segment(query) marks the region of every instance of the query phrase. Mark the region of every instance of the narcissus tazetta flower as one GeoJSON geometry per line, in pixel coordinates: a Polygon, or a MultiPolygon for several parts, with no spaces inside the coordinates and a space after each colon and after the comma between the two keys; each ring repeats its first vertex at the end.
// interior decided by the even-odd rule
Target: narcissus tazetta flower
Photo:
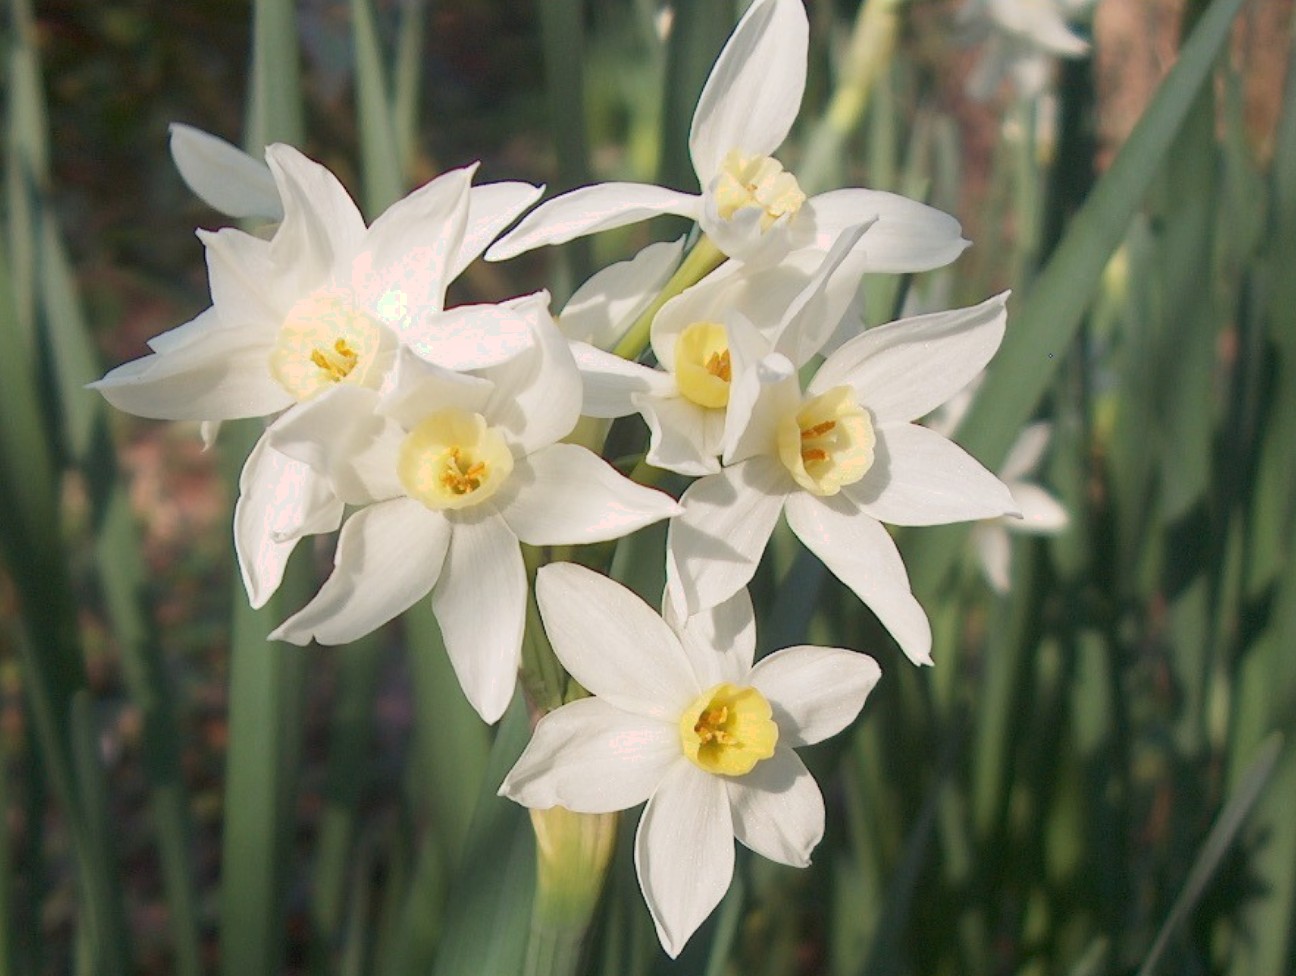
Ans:
{"type": "Polygon", "coordinates": [[[1095,0],[967,0],[959,14],[965,32],[974,40],[984,40],[985,48],[967,83],[969,95],[980,100],[992,98],[1004,78],[1010,78],[1019,97],[1028,99],[1040,94],[1047,87],[1055,58],[1078,58],[1088,53],[1090,44],[1071,30],[1067,20],[1094,5],[1095,0]]]}
{"type": "Polygon", "coordinates": [[[469,375],[441,369],[402,349],[392,388],[381,395],[359,388],[338,386],[269,429],[270,448],[325,477],[334,495],[360,507],[342,526],[333,571],[313,600],[276,629],[270,637],[300,644],[340,644],[359,638],[399,614],[428,593],[452,663],[469,702],[490,723],[498,719],[511,699],[521,652],[527,583],[520,545],[574,545],[618,538],[679,511],[671,496],[635,484],[585,448],[556,442],[571,431],[579,416],[580,380],[565,341],[547,314],[547,294],[508,305],[532,321],[534,345],[508,362],[469,375]]]}
{"type": "Polygon", "coordinates": [[[777,351],[743,372],[744,380],[732,393],[725,438],[724,469],[693,483],[680,500],[685,512],[670,523],[666,575],[676,603],[691,613],[718,604],[749,583],[781,512],[798,538],[871,608],[915,663],[930,663],[931,631],[925,614],[913,596],[899,552],[883,524],[928,525],[988,518],[1018,512],[1009,490],[963,450],[932,430],[913,423],[960,390],[982,369],[999,346],[1005,328],[1005,294],[978,306],[901,320],[866,331],[832,352],[802,393],[794,363],[777,351]]]}
{"type": "Polygon", "coordinates": [[[747,10],[719,56],[702,91],[690,128],[689,149],[702,193],[695,195],[643,183],[607,183],[576,189],[541,205],[487,252],[487,260],[503,260],[542,245],[555,244],[667,213],[695,219],[722,253],[744,261],[771,264],[795,248],[808,247],[826,252],[844,229],[877,219],[861,246],[869,252],[871,272],[913,272],[940,267],[955,259],[966,246],[956,220],[944,213],[895,194],[856,188],[840,189],[810,197],[772,155],[786,139],[798,112],[806,82],[808,23],[802,0],[756,0],[747,10]]]}
{"type": "Polygon", "coordinates": [[[670,625],[627,589],[585,568],[570,564],[551,564],[538,571],[536,596],[552,646],[566,669],[594,696],[567,704],[541,719],[528,746],[502,785],[499,792],[532,809],[559,806],[582,813],[607,813],[646,803],[635,840],[635,861],[641,887],[665,951],[674,958],[724,895],[733,875],[735,838],[754,851],[781,863],[804,868],[824,831],[824,803],[817,784],[793,750],[834,735],[854,721],[881,672],[873,659],[845,649],[802,646],[777,651],[753,665],[755,634],[751,605],[744,591],[710,611],[670,625]]]}

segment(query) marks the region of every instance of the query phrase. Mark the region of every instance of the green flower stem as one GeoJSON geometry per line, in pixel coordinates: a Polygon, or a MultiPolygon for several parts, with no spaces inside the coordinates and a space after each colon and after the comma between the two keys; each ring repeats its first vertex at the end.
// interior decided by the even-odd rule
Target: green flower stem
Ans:
{"type": "Polygon", "coordinates": [[[535,575],[540,566],[553,561],[546,550],[524,545],[522,549],[528,577],[527,612],[522,652],[521,683],[529,702],[542,713],[552,711],[564,703],[568,677],[553,651],[546,635],[535,598],[535,575]]]}
{"type": "Polygon", "coordinates": [[[657,313],[665,303],[699,281],[722,263],[727,258],[710,239],[703,235],[685,257],[683,262],[658,295],[636,320],[612,351],[616,355],[631,361],[637,360],[648,344],[651,324],[657,313]]]}

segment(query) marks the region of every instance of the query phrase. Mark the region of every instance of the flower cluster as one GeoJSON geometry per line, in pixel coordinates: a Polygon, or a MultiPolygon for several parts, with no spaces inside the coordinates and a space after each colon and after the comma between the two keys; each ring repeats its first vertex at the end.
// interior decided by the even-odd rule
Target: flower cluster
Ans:
{"type": "Polygon", "coordinates": [[[646,802],[635,847],[639,878],[665,950],[674,956],[719,901],[733,875],[734,840],[781,863],[805,866],[824,829],[823,797],[795,752],[849,726],[880,675],[872,658],[841,648],[794,646],[755,661],[755,615],[747,592],[778,519],[877,615],[912,662],[931,664],[931,630],[885,524],[926,525],[1020,514],[1011,490],[934,428],[916,423],[968,385],[992,357],[1006,329],[1006,296],[862,331],[854,300],[863,274],[929,271],[953,261],[967,244],[951,216],[894,194],[849,187],[811,197],[773,155],[790,131],[805,84],[808,24],[801,0],[755,0],[733,32],[701,94],[689,140],[701,195],[624,182],[585,187],[546,202],[497,239],[541,194],[524,183],[473,183],[474,167],[450,172],[419,188],[368,225],[334,175],[286,145],[269,146],[264,164],[199,131],[177,126],[171,146],[181,173],[201,197],[227,214],[270,221],[264,232],[203,231],[213,304],[194,320],[151,341],[151,354],[113,370],[94,386],[117,407],[146,417],[202,420],[209,441],[223,419],[265,418],[265,430],[243,467],[233,535],[248,599],[259,607],[278,589],[290,554],[305,537],[337,533],[333,570],[316,595],[269,635],[293,643],[341,644],[373,631],[428,595],[463,692],[485,721],[497,721],[516,692],[530,580],[522,549],[606,542],[669,518],[662,615],[597,571],[561,562],[535,572],[535,597],[555,659],[589,693],[546,714],[500,792],[526,806],[604,815],[646,802]],[[555,322],[544,292],[497,303],[446,308],[446,287],[479,255],[493,261],[665,212],[694,218],[700,231],[686,253],[683,242],[656,244],[582,285],[555,322]],[[597,455],[599,426],[576,424],[640,414],[646,423],[644,465],[694,479],[679,499],[630,479],[597,455]]]}

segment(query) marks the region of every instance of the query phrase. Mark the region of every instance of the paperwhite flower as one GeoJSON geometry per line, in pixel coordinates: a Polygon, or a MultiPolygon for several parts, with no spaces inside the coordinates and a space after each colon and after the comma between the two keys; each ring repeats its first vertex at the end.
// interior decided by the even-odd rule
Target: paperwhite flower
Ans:
{"type": "Polygon", "coordinates": [[[674,958],[722,898],[733,876],[735,838],[761,855],[790,866],[805,867],[824,830],[824,804],[817,784],[793,750],[839,733],[855,719],[881,672],[873,659],[845,649],[804,646],[783,649],[754,664],[755,626],[746,592],[674,629],[627,589],[587,569],[571,564],[550,564],[537,573],[536,596],[555,653],[570,674],[595,696],[567,704],[541,719],[528,746],[500,788],[500,793],[534,809],[560,806],[582,813],[608,813],[646,802],[634,844],[639,881],[665,951],[674,958]]]}
{"type": "Polygon", "coordinates": [[[927,428],[912,424],[966,385],[997,350],[1005,328],[1005,294],[970,308],[900,320],[862,333],[829,356],[802,394],[793,362],[779,352],[742,371],[745,380],[732,392],[722,471],[693,483],[680,500],[685,512],[672,521],[668,537],[667,577],[675,602],[691,613],[718,604],[748,584],[781,512],[799,539],[876,614],[914,663],[930,663],[931,631],[925,614],[913,596],[899,552],[883,524],[926,525],[987,518],[1017,511],[1008,489],[959,447],[927,428]]]}
{"type": "Polygon", "coordinates": [[[1048,85],[1055,58],[1078,58],[1088,53],[1090,44],[1069,29],[1068,18],[1093,5],[1096,0],[967,0],[960,12],[960,19],[968,36],[985,44],[981,57],[967,81],[969,96],[982,101],[990,100],[1005,77],[1010,78],[1019,96],[1028,99],[1041,94],[1048,85]]]}
{"type": "Polygon", "coordinates": [[[362,507],[343,524],[335,556],[335,569],[312,601],[273,632],[271,638],[297,643],[339,644],[359,638],[399,614],[428,593],[453,665],[468,700],[487,722],[497,721],[511,698],[520,657],[528,582],[518,541],[537,546],[591,543],[618,538],[679,511],[671,497],[633,483],[585,448],[556,442],[571,431],[579,416],[580,382],[565,341],[547,314],[547,295],[511,303],[508,309],[529,319],[536,334],[533,346],[508,362],[467,375],[436,367],[402,349],[393,386],[381,395],[358,387],[336,386],[302,409],[280,419],[268,433],[270,448],[326,477],[335,496],[362,507]]]}
{"type": "Polygon", "coordinates": [[[1038,485],[1026,479],[1035,471],[1051,437],[1051,425],[1046,422],[1037,422],[1025,428],[1014,443],[999,473],[1021,512],[1021,518],[1000,518],[978,523],[972,529],[973,543],[987,580],[996,591],[1002,594],[1009,591],[1011,570],[1011,547],[1008,532],[1042,535],[1057,535],[1065,529],[1069,521],[1067,510],[1051,495],[1038,485]]]}
{"type": "Polygon", "coordinates": [[[555,244],[666,213],[695,219],[721,252],[744,261],[772,264],[793,248],[810,246],[825,253],[844,229],[878,218],[863,244],[870,256],[870,272],[912,272],[939,267],[955,259],[966,245],[956,220],[938,210],[890,193],[855,188],[841,189],[807,198],[793,175],[771,156],[785,140],[797,115],[806,81],[808,22],[801,0],[756,0],[747,10],[717,60],[700,96],[690,130],[690,153],[702,193],[695,195],[647,184],[607,183],[577,189],[544,203],[487,252],[487,260],[502,260],[542,245],[555,244]]]}
{"type": "Polygon", "coordinates": [[[775,267],[758,269],[731,260],[665,304],[653,318],[650,344],[660,369],[649,368],[581,343],[573,343],[573,351],[585,382],[584,415],[607,418],[641,412],[652,433],[646,460],[652,465],[686,475],[699,476],[717,472],[736,363],[754,363],[771,351],[782,351],[798,367],[818,352],[853,301],[861,274],[864,253],[853,249],[866,227],[847,229],[826,256],[813,251],[795,252],[775,267]],[[731,345],[743,341],[747,347],[737,358],[731,354],[731,345]]]}

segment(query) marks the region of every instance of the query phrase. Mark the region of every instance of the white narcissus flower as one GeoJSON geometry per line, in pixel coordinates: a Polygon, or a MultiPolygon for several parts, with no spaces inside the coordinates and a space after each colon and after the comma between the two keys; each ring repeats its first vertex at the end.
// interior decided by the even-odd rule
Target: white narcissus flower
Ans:
{"type": "Polygon", "coordinates": [[[976,524],[972,531],[973,542],[988,583],[999,593],[1007,593],[1010,585],[1011,561],[1011,547],[1008,532],[1042,535],[1057,535],[1065,529],[1069,521],[1067,510],[1051,495],[1038,485],[1027,479],[1035,470],[1047,447],[1051,434],[1051,425],[1046,422],[1037,422],[1025,428],[1014,443],[999,473],[1020,510],[1021,518],[1000,518],[976,524]]]}
{"type": "Polygon", "coordinates": [[[826,256],[813,251],[795,252],[777,266],[757,270],[732,260],[664,304],[652,321],[650,344],[660,368],[652,369],[578,342],[572,348],[585,383],[583,414],[608,419],[640,412],[652,432],[646,461],[654,466],[690,476],[702,476],[718,471],[730,391],[736,379],[734,363],[754,363],[771,351],[781,351],[798,367],[817,353],[853,302],[860,276],[863,252],[853,249],[867,226],[845,230],[826,256]],[[730,346],[743,342],[746,350],[735,357],[730,346]]]}
{"type": "Polygon", "coordinates": [[[381,395],[361,388],[338,386],[276,423],[267,434],[273,452],[308,466],[348,503],[362,506],[342,526],[332,572],[315,598],[270,635],[294,643],[342,644],[371,632],[429,593],[449,656],[468,700],[487,722],[497,721],[511,698],[521,654],[527,583],[519,542],[537,546],[582,544],[612,540],[679,512],[673,498],[632,482],[585,448],[556,442],[570,432],[579,417],[580,380],[565,341],[548,315],[546,296],[512,302],[510,309],[531,321],[536,336],[532,347],[505,363],[467,375],[436,367],[402,349],[392,388],[381,395]]]}
{"type": "Polygon", "coordinates": [[[926,525],[982,519],[1017,512],[1009,489],[960,448],[930,429],[913,424],[967,384],[996,352],[1006,327],[1005,294],[973,307],[896,321],[864,332],[829,355],[802,394],[793,362],[778,352],[741,371],[744,380],[732,391],[722,471],[696,481],[680,499],[685,512],[670,523],[666,573],[675,603],[693,613],[722,602],[750,582],[781,512],[798,538],[873,611],[914,663],[930,663],[931,631],[926,615],[912,594],[900,554],[883,524],[926,525]]]}
{"type": "Polygon", "coordinates": [[[756,0],[747,10],[719,56],[702,91],[690,128],[689,149],[702,194],[695,195],[643,183],[607,183],[575,189],[540,206],[487,252],[487,260],[502,260],[543,245],[555,244],[667,213],[693,218],[722,253],[747,262],[774,263],[792,249],[806,246],[826,252],[844,229],[877,219],[863,243],[870,255],[870,272],[909,272],[929,270],[952,262],[966,246],[956,220],[938,210],[891,193],[854,188],[840,189],[808,198],[792,175],[771,155],[784,142],[798,112],[806,81],[808,22],[802,0],[756,0]]]}
{"type": "Polygon", "coordinates": [[[1047,86],[1055,58],[1079,58],[1088,52],[1090,44],[1070,30],[1068,19],[1094,4],[1095,0],[967,0],[959,15],[965,31],[973,39],[985,41],[985,50],[967,81],[968,95],[983,102],[992,98],[1005,76],[1011,79],[1019,97],[1029,99],[1041,94],[1047,86]]]}
{"type": "Polygon", "coordinates": [[[754,665],[755,622],[746,591],[674,628],[623,586],[574,564],[550,564],[537,572],[536,597],[553,649],[568,672],[594,696],[561,707],[541,719],[528,746],[503,783],[499,793],[531,808],[561,807],[590,814],[619,811],[647,801],[635,840],[635,861],[640,884],[664,950],[674,958],[722,898],[732,879],[735,840],[778,863],[804,868],[823,834],[825,813],[821,791],[793,749],[833,736],[854,721],[881,672],[872,658],[845,649],[802,646],[777,651],[754,665]]]}

